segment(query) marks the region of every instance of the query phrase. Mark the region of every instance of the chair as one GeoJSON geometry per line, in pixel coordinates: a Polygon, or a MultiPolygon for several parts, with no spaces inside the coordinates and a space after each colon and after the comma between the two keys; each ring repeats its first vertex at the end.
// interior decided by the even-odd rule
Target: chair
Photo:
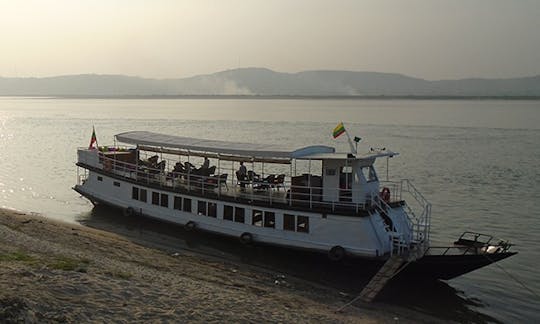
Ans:
{"type": "Polygon", "coordinates": [[[279,190],[280,187],[284,187],[285,174],[280,174],[274,179],[273,183],[273,187],[274,187],[279,190]]]}
{"type": "Polygon", "coordinates": [[[253,171],[251,170],[249,170],[247,174],[247,180],[253,182],[259,182],[260,180],[260,176],[253,171]]]}
{"type": "Polygon", "coordinates": [[[262,180],[264,182],[270,184],[270,185],[274,183],[275,179],[275,175],[271,174],[272,175],[269,175],[262,180]]]}
{"type": "Polygon", "coordinates": [[[228,177],[228,174],[226,173],[224,174],[222,174],[218,175],[218,187],[220,187],[223,183],[228,191],[227,179],[228,177]]]}
{"type": "Polygon", "coordinates": [[[237,181],[241,188],[244,189],[246,184],[249,183],[248,178],[245,174],[241,174],[240,171],[236,171],[236,173],[237,181]]]}

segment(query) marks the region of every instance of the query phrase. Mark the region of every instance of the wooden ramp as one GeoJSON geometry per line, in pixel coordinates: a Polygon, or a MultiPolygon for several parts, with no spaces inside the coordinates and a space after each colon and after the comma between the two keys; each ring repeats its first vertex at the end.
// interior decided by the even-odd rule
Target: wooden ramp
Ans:
{"type": "Polygon", "coordinates": [[[398,269],[403,265],[404,261],[402,257],[398,255],[394,255],[387,260],[379,270],[371,279],[361,292],[359,296],[360,299],[365,302],[372,302],[375,298],[393,276],[397,273],[398,269]]]}

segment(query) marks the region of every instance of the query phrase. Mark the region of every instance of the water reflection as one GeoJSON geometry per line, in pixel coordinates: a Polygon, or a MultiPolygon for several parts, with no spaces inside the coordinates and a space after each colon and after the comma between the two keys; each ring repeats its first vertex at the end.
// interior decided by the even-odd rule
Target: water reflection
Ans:
{"type": "MultiPolygon", "coordinates": [[[[338,263],[327,260],[324,256],[318,254],[294,251],[282,248],[269,246],[243,246],[237,239],[218,236],[202,232],[187,232],[180,226],[168,224],[142,217],[124,217],[119,209],[98,205],[89,212],[79,215],[78,221],[87,226],[115,233],[136,243],[160,249],[172,254],[179,251],[196,253],[259,267],[289,276],[332,287],[352,297],[359,293],[377,269],[378,264],[372,263],[367,264],[359,260],[348,260],[338,263]]],[[[400,306],[434,316],[442,319],[473,323],[498,322],[495,318],[474,311],[471,307],[479,308],[484,307],[479,301],[465,297],[463,293],[440,281],[431,282],[397,280],[390,283],[379,296],[380,303],[400,306]]]]}

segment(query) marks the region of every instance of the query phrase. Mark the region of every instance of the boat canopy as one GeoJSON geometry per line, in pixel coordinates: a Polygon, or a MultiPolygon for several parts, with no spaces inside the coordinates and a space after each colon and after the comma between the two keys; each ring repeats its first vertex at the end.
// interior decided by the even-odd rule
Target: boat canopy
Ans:
{"type": "Polygon", "coordinates": [[[233,155],[249,157],[270,158],[281,158],[285,159],[302,158],[323,154],[335,154],[335,148],[328,146],[319,145],[296,148],[266,144],[247,143],[202,139],[162,134],[145,131],[132,131],[122,133],[115,135],[116,140],[120,142],[135,145],[144,145],[156,147],[174,148],[198,152],[212,153],[233,155]]]}

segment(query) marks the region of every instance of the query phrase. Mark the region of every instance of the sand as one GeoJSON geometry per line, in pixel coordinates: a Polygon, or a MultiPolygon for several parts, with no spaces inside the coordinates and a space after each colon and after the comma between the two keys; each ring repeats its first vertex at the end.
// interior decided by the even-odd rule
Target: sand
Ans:
{"type": "Polygon", "coordinates": [[[439,322],[439,320],[401,308],[384,305],[356,303],[340,314],[334,311],[355,297],[345,295],[335,290],[293,278],[284,278],[279,274],[255,269],[239,263],[213,259],[190,253],[171,253],[135,243],[119,235],[78,225],[53,221],[44,217],[7,210],[0,210],[0,322],[34,323],[53,322],[261,322],[401,323],[439,322]]]}

